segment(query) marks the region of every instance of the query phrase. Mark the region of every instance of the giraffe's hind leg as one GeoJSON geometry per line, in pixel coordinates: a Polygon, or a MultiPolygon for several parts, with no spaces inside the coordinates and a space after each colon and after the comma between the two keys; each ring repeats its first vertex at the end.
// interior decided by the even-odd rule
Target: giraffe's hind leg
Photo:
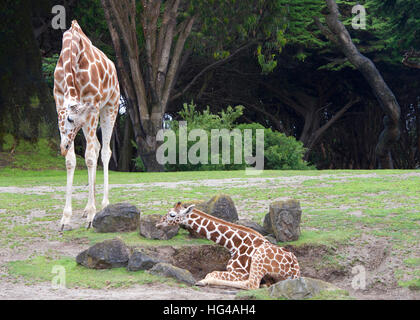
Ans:
{"type": "Polygon", "coordinates": [[[87,142],[85,154],[85,159],[86,165],[88,169],[88,175],[89,189],[88,200],[87,204],[84,210],[84,214],[87,218],[87,228],[90,228],[93,219],[96,213],[95,196],[95,191],[96,173],[98,156],[99,156],[100,145],[96,135],[96,130],[98,123],[99,113],[92,113],[85,126],[82,128],[87,142]]]}

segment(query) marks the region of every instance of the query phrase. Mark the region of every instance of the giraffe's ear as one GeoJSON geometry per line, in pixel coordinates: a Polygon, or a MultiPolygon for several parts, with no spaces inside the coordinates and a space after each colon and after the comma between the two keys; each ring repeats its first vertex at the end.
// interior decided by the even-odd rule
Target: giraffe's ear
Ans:
{"type": "Polygon", "coordinates": [[[190,206],[183,211],[182,213],[185,215],[185,214],[189,214],[193,209],[195,206],[196,205],[192,205],[190,206]]]}

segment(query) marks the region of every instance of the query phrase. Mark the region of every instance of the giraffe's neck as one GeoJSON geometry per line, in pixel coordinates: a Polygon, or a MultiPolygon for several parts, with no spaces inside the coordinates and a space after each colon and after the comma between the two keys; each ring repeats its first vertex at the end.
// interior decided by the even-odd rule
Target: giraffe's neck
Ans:
{"type": "Polygon", "coordinates": [[[214,242],[223,246],[232,252],[237,250],[241,245],[242,240],[238,233],[239,230],[235,228],[235,227],[228,223],[224,223],[224,221],[219,219],[212,219],[212,217],[206,214],[202,214],[201,212],[194,209],[186,218],[183,223],[188,226],[201,235],[214,242]]]}

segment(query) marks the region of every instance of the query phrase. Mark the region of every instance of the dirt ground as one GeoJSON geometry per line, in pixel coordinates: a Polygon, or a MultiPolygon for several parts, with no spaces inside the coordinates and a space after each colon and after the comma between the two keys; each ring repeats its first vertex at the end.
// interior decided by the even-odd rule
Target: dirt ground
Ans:
{"type": "MultiPolygon", "coordinates": [[[[317,268],[314,266],[331,250],[321,246],[305,246],[288,248],[296,254],[301,265],[303,276],[322,279],[348,291],[352,297],[359,299],[411,299],[420,300],[420,292],[399,286],[394,279],[394,269],[403,264],[400,258],[390,254],[390,244],[385,240],[367,235],[355,240],[354,245],[338,246],[335,250],[334,254],[346,257],[339,267],[335,266],[328,268],[317,268]],[[367,271],[367,285],[365,290],[355,290],[352,286],[352,266],[355,259],[368,266],[367,271]]],[[[150,299],[167,300],[179,299],[206,300],[216,300],[233,299],[237,290],[228,288],[213,287],[199,288],[178,288],[164,284],[158,284],[136,285],[128,288],[118,289],[88,289],[84,288],[58,289],[53,289],[50,283],[44,282],[28,285],[21,281],[9,276],[5,264],[10,261],[22,260],[52,251],[59,255],[68,256],[75,256],[90,245],[86,243],[37,240],[27,244],[24,248],[17,251],[9,248],[0,248],[0,299],[129,299],[146,300],[150,299]]],[[[243,179],[220,179],[212,180],[174,183],[147,183],[127,185],[110,185],[111,189],[120,187],[129,188],[134,191],[153,186],[155,187],[176,188],[182,184],[190,187],[201,186],[239,186],[243,184],[243,179]]],[[[251,178],[247,179],[247,185],[264,186],[270,187],[272,182],[278,181],[285,187],[298,185],[304,181],[315,179],[330,179],[334,175],[324,175],[320,176],[298,176],[275,178],[251,178]]],[[[0,187],[0,192],[32,194],[52,194],[57,191],[65,191],[64,187],[35,186],[30,188],[16,187],[0,187]]],[[[74,228],[82,227],[85,223],[81,213],[76,211],[73,215],[72,223],[74,228]]],[[[372,174],[337,176],[336,179],[341,180],[359,177],[375,177],[376,173],[372,174]]],[[[59,230],[58,221],[44,221],[50,230],[59,230]]],[[[85,190],[85,186],[76,186],[73,191],[85,190]]],[[[30,214],[42,216],[43,212],[34,212],[30,214]]],[[[355,210],[353,215],[358,216],[359,212],[355,210]]],[[[412,172],[406,176],[413,176],[412,172]]],[[[420,177],[420,173],[415,176],[420,177]]]]}

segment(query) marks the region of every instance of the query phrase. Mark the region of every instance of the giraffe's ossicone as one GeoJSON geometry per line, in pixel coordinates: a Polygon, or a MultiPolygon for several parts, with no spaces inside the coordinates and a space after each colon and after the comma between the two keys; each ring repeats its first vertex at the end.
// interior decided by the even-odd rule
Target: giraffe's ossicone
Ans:
{"type": "Polygon", "coordinates": [[[293,253],[283,248],[271,243],[255,230],[219,219],[194,208],[194,205],[185,208],[179,201],[161,220],[156,227],[163,227],[171,225],[182,224],[191,228],[201,235],[205,236],[209,239],[223,246],[229,250],[231,254],[231,258],[228,263],[226,271],[215,271],[207,274],[205,278],[197,283],[197,285],[221,285],[245,289],[254,289],[259,288],[261,280],[264,276],[268,275],[278,281],[290,278],[295,279],[300,277],[300,268],[297,259],[293,253]]]}
{"type": "Polygon", "coordinates": [[[110,142],[115,121],[118,113],[120,94],[120,90],[115,65],[103,52],[96,48],[82,30],[75,19],[70,29],[63,33],[62,49],[54,73],[54,97],[56,104],[61,141],[60,147],[62,155],[66,157],[67,179],[66,200],[61,221],[61,230],[70,223],[72,212],[72,188],[74,172],[76,165],[76,158],[74,150],[74,140],[78,131],[82,128],[86,141],[85,161],[88,168],[89,184],[89,199],[84,211],[87,218],[89,228],[96,212],[95,197],[95,183],[97,162],[100,151],[104,170],[104,195],[102,203],[103,207],[109,204],[108,195],[108,166],[111,155],[110,142]],[[102,134],[102,150],[96,135],[97,124],[100,123],[102,134]]]}

